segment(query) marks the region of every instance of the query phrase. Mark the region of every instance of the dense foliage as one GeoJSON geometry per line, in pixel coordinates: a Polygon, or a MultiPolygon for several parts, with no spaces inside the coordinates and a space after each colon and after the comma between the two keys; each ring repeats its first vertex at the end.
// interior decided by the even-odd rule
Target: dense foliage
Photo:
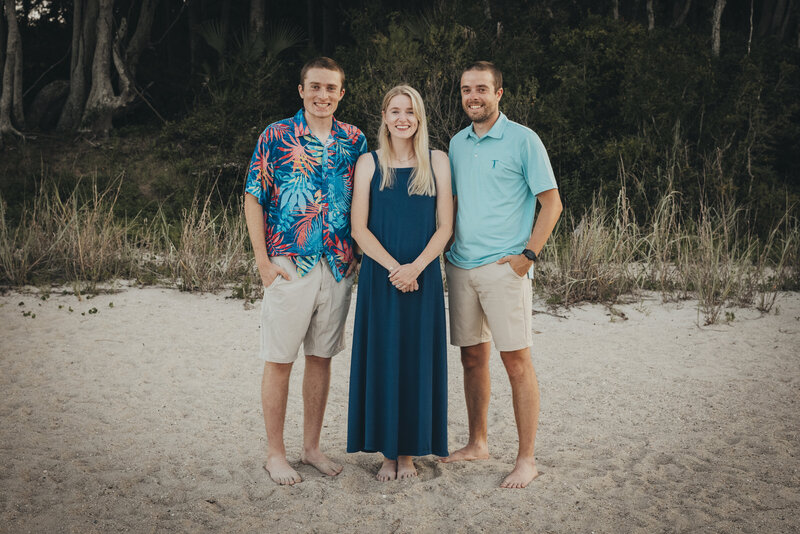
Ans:
{"type": "MultiPolygon", "coordinates": [[[[249,28],[247,2],[160,0],[148,48],[142,56],[136,76],[142,97],[115,121],[115,137],[100,144],[121,150],[111,167],[89,153],[94,169],[75,165],[48,170],[57,176],[93,171],[110,179],[122,172],[139,184],[143,198],[177,199],[185,205],[199,183],[216,182],[223,196],[238,194],[256,136],[268,122],[293,114],[300,105],[296,90],[298,68],[309,57],[324,52],[341,62],[348,76],[338,117],[361,127],[372,141],[376,134],[381,96],[390,87],[403,81],[419,88],[426,100],[433,146],[445,149],[450,136],[466,124],[457,93],[462,66],[476,59],[492,59],[504,73],[505,91],[500,107],[509,117],[533,128],[547,145],[566,206],[578,214],[597,197],[615,198],[624,185],[640,222],[646,220],[664,194],[674,190],[689,213],[700,213],[701,206],[744,206],[751,224],[764,230],[800,200],[800,58],[797,9],[792,2],[777,29],[764,22],[780,2],[758,3],[752,15],[750,3],[731,3],[722,17],[722,51],[717,58],[711,51],[711,2],[692,2],[686,20],[677,20],[685,0],[651,2],[655,24],[649,29],[645,1],[618,1],[618,18],[612,13],[615,2],[494,0],[476,2],[408,2],[391,1],[268,3],[266,29],[256,36],[249,28]]],[[[30,107],[38,90],[54,79],[67,79],[72,2],[67,0],[17,1],[25,58],[26,105],[30,107]]],[[[49,133],[31,142],[6,146],[0,166],[4,199],[25,198],[14,191],[45,167],[67,159],[40,156],[55,151],[73,152],[83,141],[73,133],[49,133]]],[[[115,2],[115,22],[130,16],[139,2],[115,2]]],[[[38,127],[49,131],[54,124],[42,123],[38,127]]]]}

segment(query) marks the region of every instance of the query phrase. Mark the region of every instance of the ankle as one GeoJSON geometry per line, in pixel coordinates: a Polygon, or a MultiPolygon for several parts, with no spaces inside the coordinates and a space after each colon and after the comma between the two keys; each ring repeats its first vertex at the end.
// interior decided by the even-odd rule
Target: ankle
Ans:
{"type": "Polygon", "coordinates": [[[478,439],[470,439],[467,445],[467,447],[471,449],[484,450],[488,450],[488,442],[486,438],[480,438],[478,439]]]}
{"type": "Polygon", "coordinates": [[[267,462],[274,461],[279,461],[281,460],[286,461],[286,455],[285,451],[268,451],[266,456],[267,462]]]}

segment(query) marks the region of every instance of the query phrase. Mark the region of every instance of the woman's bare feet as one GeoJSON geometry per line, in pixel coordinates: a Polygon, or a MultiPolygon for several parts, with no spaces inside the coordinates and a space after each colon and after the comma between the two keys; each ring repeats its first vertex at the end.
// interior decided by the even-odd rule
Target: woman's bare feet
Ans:
{"type": "Polygon", "coordinates": [[[395,460],[391,460],[387,458],[384,458],[383,463],[379,471],[376,476],[376,479],[382,482],[393,480],[397,479],[397,466],[398,462],[395,460]]]}
{"type": "Polygon", "coordinates": [[[314,450],[304,451],[301,457],[301,462],[307,465],[311,465],[317,469],[322,473],[329,476],[335,476],[342,472],[343,467],[329,459],[326,455],[322,453],[318,448],[314,450]]]}
{"type": "Polygon", "coordinates": [[[463,461],[484,460],[489,458],[488,447],[486,444],[468,444],[468,445],[450,454],[449,456],[440,458],[439,461],[445,463],[451,463],[459,461],[463,461]]]}
{"type": "Polygon", "coordinates": [[[417,476],[417,472],[415,467],[411,456],[398,456],[397,465],[397,478],[402,480],[403,479],[415,477],[417,476]]]}
{"type": "Polygon", "coordinates": [[[267,458],[264,468],[275,482],[281,485],[293,485],[302,481],[302,479],[298,473],[290,466],[284,456],[273,456],[267,458]]]}
{"type": "Polygon", "coordinates": [[[499,487],[503,488],[524,488],[539,475],[533,458],[528,459],[518,458],[514,469],[504,480],[499,487]]]}

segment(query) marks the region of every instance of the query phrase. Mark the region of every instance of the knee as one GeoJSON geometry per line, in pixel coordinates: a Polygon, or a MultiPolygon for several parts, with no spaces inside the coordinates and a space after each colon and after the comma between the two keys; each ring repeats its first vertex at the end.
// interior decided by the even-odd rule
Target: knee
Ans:
{"type": "Polygon", "coordinates": [[[467,371],[488,367],[488,357],[482,353],[468,352],[462,352],[461,357],[462,366],[467,371]]]}
{"type": "Polygon", "coordinates": [[[508,375],[511,380],[515,379],[522,378],[533,372],[533,366],[529,355],[520,355],[502,355],[502,359],[508,375]]]}
{"type": "Polygon", "coordinates": [[[325,358],[312,355],[306,355],[306,365],[314,366],[320,368],[330,368],[331,362],[331,358],[325,358]]]}

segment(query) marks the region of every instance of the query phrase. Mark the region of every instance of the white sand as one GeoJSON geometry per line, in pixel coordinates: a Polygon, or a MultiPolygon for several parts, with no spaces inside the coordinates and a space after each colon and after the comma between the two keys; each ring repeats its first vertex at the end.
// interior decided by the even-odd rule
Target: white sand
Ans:
{"type": "MultiPolygon", "coordinates": [[[[782,295],[778,314],[736,309],[733,323],[700,328],[694,302],[662,304],[657,296],[618,307],[629,319],[622,320],[603,306],[583,306],[564,312],[566,319],[544,314],[534,316],[534,358],[542,393],[542,409],[536,451],[541,476],[525,490],[504,490],[496,487],[514,463],[516,436],[509,385],[498,356],[493,357],[493,390],[490,411],[490,461],[442,465],[429,456],[418,460],[419,480],[380,483],[372,478],[380,463],[377,455],[345,453],[349,349],[337,357],[322,441],[330,456],[345,465],[343,474],[331,479],[297,462],[302,441],[301,361],[293,371],[286,429],[289,457],[305,480],[295,487],[277,487],[262,468],[266,443],[259,394],[262,365],[256,358],[259,311],[223,296],[188,294],[162,288],[132,289],[80,301],[72,294],[41,300],[36,293],[8,293],[0,299],[0,531],[5,532],[465,532],[795,532],[800,526],[800,294],[782,295]]],[[[468,434],[458,351],[450,347],[450,450],[462,446],[468,434]]]]}

